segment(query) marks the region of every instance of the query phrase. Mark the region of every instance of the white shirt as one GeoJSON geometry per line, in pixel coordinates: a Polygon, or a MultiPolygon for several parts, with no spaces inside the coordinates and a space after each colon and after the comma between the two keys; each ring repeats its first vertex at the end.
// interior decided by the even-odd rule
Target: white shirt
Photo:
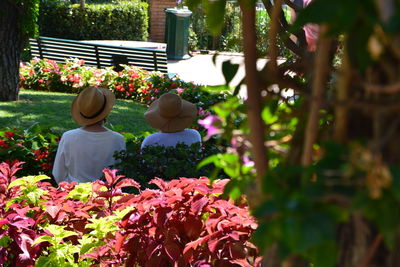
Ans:
{"type": "Polygon", "coordinates": [[[123,136],[116,132],[109,130],[102,132],[91,132],[78,128],[64,133],[59,144],[52,173],[57,183],[64,181],[69,182],[75,181],[79,183],[84,182],[90,182],[101,178],[103,174],[101,170],[112,165],[116,162],[113,156],[114,152],[117,151],[126,150],[126,145],[123,136]]]}
{"type": "Polygon", "coordinates": [[[171,133],[166,133],[160,132],[154,133],[146,137],[143,141],[141,145],[141,149],[142,149],[146,146],[152,146],[150,145],[158,146],[156,145],[163,146],[176,146],[177,144],[182,142],[189,146],[194,143],[200,142],[201,144],[201,136],[198,131],[197,131],[193,129],[185,129],[185,130],[177,132],[171,133]]]}

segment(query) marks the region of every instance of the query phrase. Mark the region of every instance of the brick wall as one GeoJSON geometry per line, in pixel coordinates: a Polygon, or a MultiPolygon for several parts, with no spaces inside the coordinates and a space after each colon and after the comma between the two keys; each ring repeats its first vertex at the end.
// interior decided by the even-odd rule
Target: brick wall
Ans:
{"type": "Polygon", "coordinates": [[[150,41],[157,42],[164,42],[165,22],[166,15],[164,11],[165,8],[172,8],[176,6],[176,0],[151,0],[150,3],[150,41]]]}

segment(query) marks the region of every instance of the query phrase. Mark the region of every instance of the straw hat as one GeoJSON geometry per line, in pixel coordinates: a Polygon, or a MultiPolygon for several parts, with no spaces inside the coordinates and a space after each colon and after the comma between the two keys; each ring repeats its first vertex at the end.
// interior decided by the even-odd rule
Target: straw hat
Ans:
{"type": "Polygon", "coordinates": [[[73,100],[71,109],[71,113],[72,117],[77,124],[83,126],[90,125],[100,121],[107,117],[113,106],[115,102],[115,95],[109,90],[105,88],[95,87],[87,87],[73,100]]]}
{"type": "Polygon", "coordinates": [[[187,101],[180,98],[177,94],[171,93],[164,94],[158,99],[153,102],[145,113],[144,116],[149,125],[163,132],[169,133],[181,131],[188,127],[192,124],[194,120],[197,115],[197,109],[195,105],[187,101]]]}

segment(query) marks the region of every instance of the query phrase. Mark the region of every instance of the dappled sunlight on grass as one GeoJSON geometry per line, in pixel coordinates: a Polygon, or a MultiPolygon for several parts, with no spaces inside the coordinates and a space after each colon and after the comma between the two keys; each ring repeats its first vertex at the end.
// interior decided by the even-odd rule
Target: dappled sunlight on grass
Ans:
{"type": "MultiPolygon", "coordinates": [[[[0,124],[4,127],[11,127],[9,128],[20,127],[27,128],[36,123],[43,125],[51,126],[56,131],[61,132],[78,127],[71,118],[70,113],[70,109],[72,101],[76,95],[74,94],[56,93],[21,90],[20,95],[20,100],[12,102],[0,102],[0,124]]],[[[111,125],[116,126],[124,132],[131,132],[138,135],[147,131],[154,131],[145,121],[143,115],[147,107],[128,100],[117,100],[116,103],[107,120],[111,125]]]]}

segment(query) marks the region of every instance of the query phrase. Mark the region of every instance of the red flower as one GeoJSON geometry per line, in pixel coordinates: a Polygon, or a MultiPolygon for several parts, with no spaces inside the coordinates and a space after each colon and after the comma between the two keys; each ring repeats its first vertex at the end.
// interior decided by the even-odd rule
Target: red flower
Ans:
{"type": "Polygon", "coordinates": [[[6,149],[10,147],[10,145],[5,142],[7,141],[3,140],[0,140],[0,147],[4,149],[6,149]]]}
{"type": "Polygon", "coordinates": [[[15,135],[14,132],[10,131],[6,131],[5,134],[5,135],[8,139],[12,139],[14,136],[15,135]]]}
{"type": "Polygon", "coordinates": [[[52,168],[53,164],[49,163],[42,162],[41,165],[42,169],[45,171],[50,170],[52,168]]]}

